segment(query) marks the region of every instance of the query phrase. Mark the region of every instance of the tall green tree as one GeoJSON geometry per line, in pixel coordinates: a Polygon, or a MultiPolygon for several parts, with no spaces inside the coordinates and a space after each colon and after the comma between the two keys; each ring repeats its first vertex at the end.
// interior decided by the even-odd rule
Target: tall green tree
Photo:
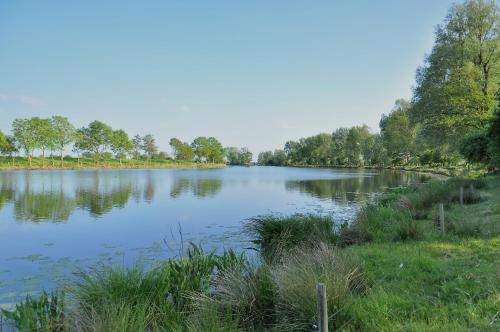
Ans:
{"type": "Polygon", "coordinates": [[[133,145],[127,133],[123,129],[119,129],[114,131],[112,136],[111,143],[111,149],[117,158],[119,158],[120,165],[122,165],[122,159],[125,158],[129,154],[133,147],[133,145]]]}
{"type": "Polygon", "coordinates": [[[224,162],[224,149],[221,143],[214,137],[210,137],[207,139],[208,143],[208,155],[207,157],[210,162],[215,163],[220,163],[224,162]]]}
{"type": "Polygon", "coordinates": [[[332,133],[332,153],[333,165],[338,166],[348,166],[349,162],[347,154],[347,143],[350,130],[349,128],[339,128],[332,133]]]}
{"type": "Polygon", "coordinates": [[[42,166],[43,168],[45,165],[46,150],[47,151],[53,150],[55,146],[54,141],[54,131],[53,131],[50,119],[43,119],[38,117],[34,117],[29,120],[34,131],[36,146],[38,148],[42,151],[42,166]]]}
{"type": "Polygon", "coordinates": [[[97,120],[91,122],[88,127],[83,127],[80,131],[83,135],[83,145],[87,151],[93,153],[96,161],[101,159],[101,155],[109,148],[112,141],[113,131],[111,127],[104,123],[97,120]]]}
{"type": "Polygon", "coordinates": [[[249,165],[252,161],[252,153],[247,149],[249,148],[243,148],[239,149],[236,147],[230,147],[225,149],[225,153],[227,160],[228,164],[233,165],[249,165]]]}
{"type": "Polygon", "coordinates": [[[411,107],[411,103],[403,99],[396,100],[396,102],[394,107],[389,115],[383,115],[380,121],[381,138],[386,149],[390,155],[391,160],[393,164],[407,164],[415,151],[416,129],[411,125],[409,115],[411,107]]]}
{"type": "Polygon", "coordinates": [[[12,124],[12,132],[21,149],[23,149],[27,157],[30,168],[32,165],[32,158],[34,150],[37,148],[38,144],[37,140],[36,129],[34,125],[34,121],[31,119],[15,119],[12,124]]]}
{"type": "Polygon", "coordinates": [[[189,161],[193,160],[193,159],[195,155],[193,148],[187,143],[183,142],[176,138],[172,138],[169,143],[172,148],[174,152],[174,156],[176,160],[180,160],[189,161]]]}
{"type": "Polygon", "coordinates": [[[158,151],[154,137],[150,134],[146,134],[142,139],[142,148],[144,152],[148,159],[149,161],[158,151]]]}
{"type": "Polygon", "coordinates": [[[191,146],[198,161],[208,161],[208,159],[210,152],[210,144],[207,138],[205,137],[198,137],[193,140],[191,146]]]}
{"type": "Polygon", "coordinates": [[[495,106],[495,96],[500,78],[500,36],[498,8],[494,1],[469,0],[452,7],[443,24],[437,28],[435,44],[425,63],[417,72],[417,79],[410,116],[412,121],[421,125],[419,132],[431,145],[438,146],[448,145],[452,151],[457,149],[459,140],[468,134],[486,126],[495,106]]]}
{"type": "Polygon", "coordinates": [[[7,137],[0,129],[0,150],[3,154],[4,149],[7,147],[8,143],[7,137]]]}
{"type": "Polygon", "coordinates": [[[80,159],[83,153],[88,149],[86,139],[86,133],[83,127],[80,129],[76,130],[74,136],[74,142],[72,152],[76,153],[77,157],[77,161],[79,165],[81,165],[81,161],[80,159]]]}
{"type": "Polygon", "coordinates": [[[53,142],[57,147],[60,153],[60,157],[61,165],[62,167],[64,164],[64,151],[66,147],[74,141],[75,137],[75,128],[66,117],[60,116],[53,116],[51,119],[51,123],[53,134],[53,142]]]}
{"type": "Polygon", "coordinates": [[[138,134],[132,138],[132,155],[133,159],[140,159],[142,147],[142,137],[138,134]]]}

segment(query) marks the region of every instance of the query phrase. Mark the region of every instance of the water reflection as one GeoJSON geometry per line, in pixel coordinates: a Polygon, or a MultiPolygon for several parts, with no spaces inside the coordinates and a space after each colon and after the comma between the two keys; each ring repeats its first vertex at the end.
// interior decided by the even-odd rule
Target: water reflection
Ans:
{"type": "Polygon", "coordinates": [[[372,199],[374,195],[385,190],[387,188],[395,187],[402,184],[417,183],[425,181],[427,177],[416,173],[406,172],[400,172],[382,171],[375,176],[369,173],[356,177],[336,179],[302,180],[296,180],[286,181],[285,185],[287,190],[292,191],[298,191],[305,194],[308,194],[314,197],[324,199],[331,199],[341,203],[356,202],[361,202],[372,199]]]}
{"type": "Polygon", "coordinates": [[[65,195],[63,191],[54,191],[50,190],[38,192],[35,192],[29,188],[27,188],[17,196],[14,202],[14,215],[16,220],[21,221],[31,221],[50,220],[56,222],[66,221],[74,211],[76,206],[75,200],[71,197],[65,195]]]}
{"type": "MultiPolygon", "coordinates": [[[[103,172],[92,171],[69,174],[62,172],[22,172],[0,173],[0,211],[8,204],[12,202],[14,219],[18,221],[42,221],[65,222],[77,209],[87,211],[95,218],[101,217],[115,209],[120,209],[125,207],[132,198],[137,204],[144,202],[151,203],[154,199],[158,180],[153,173],[143,174],[136,174],[124,172],[116,172],[111,175],[103,172]]],[[[174,177],[170,183],[170,196],[175,199],[187,194],[196,198],[213,198],[219,193],[222,187],[222,180],[218,178],[204,178],[174,177]]]]}
{"type": "MultiPolygon", "coordinates": [[[[328,170],[266,169],[226,169],[223,173],[182,172],[128,171],[27,172],[0,172],[0,211],[11,204],[13,218],[18,221],[42,221],[65,222],[77,210],[87,211],[91,217],[98,218],[114,210],[125,208],[131,201],[139,205],[143,203],[151,204],[155,199],[156,194],[161,201],[171,199],[178,200],[182,197],[189,199],[212,199],[220,194],[224,185],[227,189],[234,188],[255,193],[271,185],[286,189],[287,192],[296,192],[317,198],[333,200],[337,203],[362,202],[388,187],[393,187],[404,183],[422,181],[421,176],[414,173],[386,171],[378,172],[341,170],[337,171],[328,170]],[[292,173],[294,177],[280,178],[276,175],[292,173]],[[252,177],[252,172],[261,172],[264,176],[252,177]]],[[[259,201],[261,195],[266,195],[267,191],[254,198],[259,201]]]]}
{"type": "Polygon", "coordinates": [[[83,182],[78,184],[76,189],[75,196],[76,206],[81,209],[89,211],[92,216],[97,217],[101,216],[115,208],[122,208],[126,206],[132,194],[134,187],[132,181],[128,178],[119,177],[117,178],[102,178],[95,174],[91,182],[83,182]]]}
{"type": "Polygon", "coordinates": [[[199,198],[214,197],[218,194],[222,187],[222,180],[218,178],[200,178],[196,179],[184,177],[175,179],[170,192],[170,196],[173,198],[177,198],[184,194],[190,193],[199,198]]]}

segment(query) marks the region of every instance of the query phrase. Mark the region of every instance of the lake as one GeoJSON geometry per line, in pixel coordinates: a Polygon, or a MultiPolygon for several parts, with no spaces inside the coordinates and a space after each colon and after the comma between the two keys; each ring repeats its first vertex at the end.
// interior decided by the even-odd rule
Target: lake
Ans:
{"type": "Polygon", "coordinates": [[[242,223],[250,217],[272,213],[288,214],[309,212],[331,214],[338,223],[351,220],[362,203],[372,199],[386,188],[421,180],[421,175],[409,172],[392,171],[270,167],[228,167],[224,169],[206,170],[93,170],[71,171],[0,171],[0,304],[16,303],[26,294],[62,285],[74,278],[74,274],[102,265],[117,264],[128,265],[140,262],[147,264],[155,260],[177,256],[188,241],[200,244],[207,250],[220,250],[231,247],[241,251],[250,246],[248,239],[242,232],[242,223]]]}

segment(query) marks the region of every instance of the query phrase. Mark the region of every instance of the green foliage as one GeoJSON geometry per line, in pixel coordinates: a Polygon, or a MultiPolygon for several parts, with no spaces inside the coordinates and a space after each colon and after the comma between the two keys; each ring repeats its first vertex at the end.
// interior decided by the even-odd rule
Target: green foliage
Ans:
{"type": "Polygon", "coordinates": [[[417,71],[417,82],[413,98],[414,107],[410,113],[413,122],[421,126],[420,134],[429,142],[436,145],[449,145],[452,149],[456,148],[460,139],[469,133],[485,127],[495,105],[495,94],[498,88],[500,57],[500,37],[498,28],[499,22],[498,8],[493,1],[469,0],[461,4],[453,6],[443,24],[439,26],[436,32],[436,41],[431,54],[427,57],[425,65],[417,71]]]}
{"type": "Polygon", "coordinates": [[[58,116],[53,116],[51,119],[51,123],[53,134],[53,144],[59,149],[60,153],[61,160],[62,162],[64,157],[63,155],[65,147],[69,144],[74,141],[75,137],[75,129],[73,125],[69,121],[66,117],[58,116]]]}
{"type": "Polygon", "coordinates": [[[224,161],[224,150],[221,143],[217,139],[213,137],[196,137],[192,143],[191,146],[194,151],[197,160],[207,162],[216,163],[220,163],[224,161]]]}
{"type": "Polygon", "coordinates": [[[7,137],[1,130],[0,133],[0,152],[5,153],[5,152],[8,148],[9,143],[7,139],[7,137]]]}
{"type": "Polygon", "coordinates": [[[16,305],[13,311],[2,310],[2,313],[11,325],[20,331],[60,332],[69,331],[65,315],[65,298],[64,293],[53,293],[49,294],[44,291],[38,299],[34,299],[29,294],[22,303],[16,305]]]}
{"type": "Polygon", "coordinates": [[[116,130],[112,133],[111,144],[111,149],[115,155],[120,159],[120,163],[122,158],[126,158],[127,154],[132,150],[133,146],[132,142],[130,140],[128,134],[124,130],[120,129],[121,130],[116,130]]]}
{"type": "Polygon", "coordinates": [[[226,148],[225,154],[227,159],[228,164],[233,165],[249,165],[252,161],[252,154],[247,148],[243,148],[239,149],[235,147],[228,147],[230,148],[226,148]]]}
{"type": "Polygon", "coordinates": [[[391,157],[393,164],[407,164],[415,151],[415,142],[416,130],[410,123],[409,115],[411,104],[405,100],[401,99],[396,101],[395,106],[392,111],[388,116],[383,115],[380,124],[381,134],[384,145],[391,157]]]}
{"type": "Polygon", "coordinates": [[[488,133],[489,142],[488,147],[488,151],[490,158],[489,164],[491,168],[496,169],[500,169],[500,107],[496,112],[495,116],[491,122],[490,127],[488,133]]]}
{"type": "Polygon", "coordinates": [[[80,139],[78,143],[79,145],[79,149],[93,153],[96,160],[98,160],[101,158],[101,154],[107,150],[111,144],[113,135],[113,131],[111,127],[102,122],[96,120],[91,122],[88,127],[81,128],[79,131],[80,139]]]}
{"type": "Polygon", "coordinates": [[[39,142],[37,142],[36,129],[33,120],[29,119],[15,119],[12,125],[12,131],[17,143],[19,144],[20,148],[24,150],[28,159],[30,165],[31,167],[31,160],[34,150],[39,146],[39,142]]]}
{"type": "Polygon", "coordinates": [[[146,134],[142,139],[142,149],[147,157],[150,159],[157,153],[158,149],[154,138],[151,134],[146,134]]]}
{"type": "Polygon", "coordinates": [[[267,151],[259,153],[258,158],[258,162],[257,160],[258,165],[267,166],[283,166],[287,165],[288,161],[287,160],[287,156],[284,150],[277,149],[273,152],[274,151],[267,151]]]}
{"type": "Polygon", "coordinates": [[[488,154],[488,147],[489,141],[486,132],[476,132],[471,134],[470,134],[461,141],[460,148],[460,152],[469,162],[476,163],[482,163],[486,164],[489,163],[490,158],[488,154]]]}
{"type": "Polygon", "coordinates": [[[330,216],[305,215],[297,214],[287,217],[271,215],[253,218],[245,225],[246,231],[253,238],[252,242],[256,245],[258,250],[266,262],[270,262],[279,261],[285,253],[298,246],[314,246],[315,243],[322,242],[330,244],[336,243],[337,236],[334,222],[330,216]]]}
{"type": "Polygon", "coordinates": [[[172,138],[170,141],[170,145],[174,151],[174,155],[176,160],[180,160],[191,161],[194,159],[195,153],[192,147],[187,143],[183,142],[176,138],[172,138]]]}

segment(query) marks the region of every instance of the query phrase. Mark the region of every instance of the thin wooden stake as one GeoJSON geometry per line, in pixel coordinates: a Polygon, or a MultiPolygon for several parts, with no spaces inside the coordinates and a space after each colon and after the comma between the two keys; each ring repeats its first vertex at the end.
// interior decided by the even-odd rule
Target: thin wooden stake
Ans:
{"type": "Polygon", "coordinates": [[[319,317],[318,322],[319,331],[322,332],[328,332],[328,315],[327,304],[326,289],[326,285],[322,283],[318,283],[316,289],[317,287],[317,295],[318,313],[319,317]]]}
{"type": "Polygon", "coordinates": [[[460,205],[463,206],[464,202],[464,189],[462,185],[460,188],[460,205]]]}
{"type": "Polygon", "coordinates": [[[445,230],[444,209],[444,205],[445,204],[441,203],[439,205],[439,215],[440,227],[441,235],[444,236],[445,234],[445,230]]]}

